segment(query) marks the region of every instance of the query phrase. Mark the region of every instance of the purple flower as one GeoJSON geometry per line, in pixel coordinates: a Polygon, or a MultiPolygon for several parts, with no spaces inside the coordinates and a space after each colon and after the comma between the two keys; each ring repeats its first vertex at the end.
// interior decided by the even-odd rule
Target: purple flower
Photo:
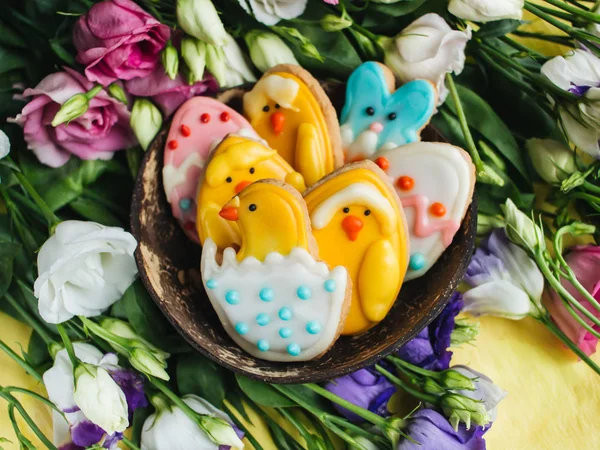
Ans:
{"type": "Polygon", "coordinates": [[[578,96],[584,96],[592,87],[593,86],[583,85],[576,85],[575,83],[571,82],[571,87],[567,91],[578,96]]]}
{"type": "Polygon", "coordinates": [[[144,382],[142,377],[138,373],[120,368],[110,372],[111,377],[119,386],[125,395],[128,406],[130,422],[134,411],[138,408],[142,408],[148,406],[148,402],[144,392],[144,382]]]}
{"type": "MultiPolygon", "coordinates": [[[[327,390],[348,401],[360,407],[368,410],[382,416],[390,415],[387,409],[387,404],[392,395],[396,392],[396,388],[382,375],[377,372],[374,369],[366,368],[336,379],[327,383],[325,387],[327,390]]],[[[336,404],[334,406],[339,413],[353,422],[362,422],[363,419],[346,409],[336,404]]]]}
{"type": "Polygon", "coordinates": [[[402,359],[417,366],[430,370],[443,370],[448,369],[452,354],[448,349],[450,345],[450,337],[455,325],[455,318],[461,310],[463,306],[462,296],[459,292],[455,292],[447,305],[437,318],[426,328],[421,331],[417,336],[399,349],[398,356],[402,359]]]}
{"type": "Polygon", "coordinates": [[[88,420],[83,421],[78,423],[71,427],[71,437],[74,444],[81,447],[86,447],[91,446],[101,441],[105,433],[103,429],[88,420]]]}
{"type": "Polygon", "coordinates": [[[404,438],[400,443],[397,450],[485,450],[486,446],[483,436],[486,430],[481,427],[473,427],[468,431],[462,423],[456,432],[445,417],[436,411],[429,409],[421,409],[414,414],[409,420],[408,428],[404,431],[419,444],[416,444],[404,438]]]}

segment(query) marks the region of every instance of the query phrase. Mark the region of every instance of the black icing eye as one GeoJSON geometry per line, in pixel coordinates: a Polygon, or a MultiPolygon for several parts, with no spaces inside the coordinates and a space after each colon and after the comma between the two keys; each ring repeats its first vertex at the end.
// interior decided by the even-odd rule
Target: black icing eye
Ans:
{"type": "Polygon", "coordinates": [[[256,204],[250,204],[248,208],[250,210],[248,211],[254,212],[257,208],[256,204]]]}
{"type": "Polygon", "coordinates": [[[281,106],[279,104],[275,104],[275,108],[278,109],[280,109],[281,106]]]}
{"type": "Polygon", "coordinates": [[[372,116],[375,114],[375,111],[373,107],[367,107],[365,111],[367,115],[372,116]]]}
{"type": "Polygon", "coordinates": [[[264,112],[268,112],[270,109],[271,108],[267,105],[266,104],[263,108],[263,109],[264,112]]]}
{"type": "Polygon", "coordinates": [[[350,212],[350,208],[349,207],[345,207],[344,209],[343,207],[343,211],[344,213],[348,213],[350,212]]]}
{"type": "Polygon", "coordinates": [[[369,216],[371,214],[371,210],[367,209],[368,210],[365,210],[364,214],[365,216],[369,216]]]}
{"type": "Polygon", "coordinates": [[[393,112],[389,114],[388,115],[388,119],[391,120],[395,120],[397,116],[397,114],[393,112]]]}
{"type": "Polygon", "coordinates": [[[253,167],[249,169],[250,174],[254,174],[255,172],[255,167],[254,169],[253,167]]]}
{"type": "Polygon", "coordinates": [[[233,177],[227,177],[226,180],[227,183],[231,183],[233,181],[232,178],[233,177]]]}

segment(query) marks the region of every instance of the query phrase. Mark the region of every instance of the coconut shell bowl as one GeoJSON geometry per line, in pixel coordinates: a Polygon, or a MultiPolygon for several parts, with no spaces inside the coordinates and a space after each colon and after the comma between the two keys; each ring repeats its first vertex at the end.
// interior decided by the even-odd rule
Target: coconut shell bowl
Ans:
{"type": "MultiPolygon", "coordinates": [[[[341,336],[325,355],[312,361],[283,363],[260,360],[244,352],[226,333],[204,290],[199,271],[201,248],[187,238],[172,214],[164,192],[162,178],[163,154],[168,132],[168,124],[156,138],[146,153],[139,172],[132,201],[131,216],[132,231],[139,243],[135,254],[141,278],[151,296],[171,323],[193,348],[217,363],[233,371],[252,378],[272,383],[297,383],[318,382],[339,377],[373,364],[394,351],[413,338],[441,312],[462,278],[474,249],[476,230],[476,203],[472,203],[453,241],[433,267],[422,277],[404,283],[396,302],[383,321],[369,331],[357,336],[341,336]]],[[[251,86],[222,91],[217,98],[234,109],[241,111],[242,96],[251,86]]],[[[344,100],[345,86],[341,84],[323,83],[323,87],[339,112],[344,100]]],[[[423,141],[444,141],[443,137],[431,126],[422,132],[423,141]]]]}

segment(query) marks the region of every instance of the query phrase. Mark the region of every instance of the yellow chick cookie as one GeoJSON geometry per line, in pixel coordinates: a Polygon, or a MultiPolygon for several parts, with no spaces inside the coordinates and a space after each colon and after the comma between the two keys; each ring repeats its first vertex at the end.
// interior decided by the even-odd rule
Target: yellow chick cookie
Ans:
{"type": "Polygon", "coordinates": [[[308,187],[343,164],[343,156],[339,126],[336,113],[329,99],[316,80],[306,71],[298,66],[288,65],[279,65],[268,71],[244,97],[243,107],[244,113],[257,133],[291,165],[303,175],[308,187]]]}
{"type": "Polygon", "coordinates": [[[301,192],[305,189],[303,178],[274,150],[253,139],[235,135],[228,135],[214,151],[204,173],[204,178],[201,182],[197,200],[198,208],[196,225],[199,237],[202,244],[210,237],[221,250],[227,247],[240,245],[240,238],[237,224],[223,219],[219,214],[224,204],[254,181],[267,178],[285,180],[301,192]]]}
{"type": "Polygon", "coordinates": [[[383,320],[397,297],[407,269],[409,258],[409,235],[402,207],[395,191],[385,180],[385,174],[372,162],[364,161],[348,165],[331,174],[306,192],[305,197],[311,219],[313,234],[319,247],[319,257],[331,266],[342,265],[346,267],[353,284],[351,308],[342,334],[353,335],[364,332],[383,320]]]}

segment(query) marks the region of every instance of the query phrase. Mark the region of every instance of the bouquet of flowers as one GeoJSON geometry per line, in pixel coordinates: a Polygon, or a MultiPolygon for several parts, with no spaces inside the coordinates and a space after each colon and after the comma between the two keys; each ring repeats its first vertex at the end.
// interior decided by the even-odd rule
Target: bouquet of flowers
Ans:
{"type": "Polygon", "coordinates": [[[590,359],[600,337],[600,251],[596,226],[600,195],[600,1],[532,0],[235,0],[5,0],[0,29],[0,309],[34,329],[29,346],[19,354],[0,340],[0,348],[46,388],[47,396],[13,386],[0,386],[20,448],[74,449],[78,448],[185,449],[262,448],[267,445],[254,435],[253,421],[263,423],[277,449],[481,449],[505,392],[484,375],[464,366],[451,366],[451,347],[471,342],[477,335],[477,323],[459,314],[500,316],[514,321],[530,316],[542,323],[599,375],[600,367],[590,359]],[[400,83],[422,78],[436,84],[440,96],[433,124],[450,142],[467,150],[476,166],[479,242],[461,287],[441,314],[402,349],[372,366],[323,384],[271,385],[231,373],[193,351],[164,318],[137,277],[135,238],[126,231],[134,182],[145,150],[175,111],[187,99],[247,83],[277,64],[299,64],[320,78],[345,81],[352,70],[369,59],[386,63],[400,83]],[[54,436],[46,437],[20,401],[25,394],[53,409],[54,436]],[[390,398],[400,396],[415,409],[392,413],[390,398]],[[550,25],[543,32],[533,31],[530,20],[550,25]],[[541,50],[540,43],[551,44],[555,55],[541,50]]]}

